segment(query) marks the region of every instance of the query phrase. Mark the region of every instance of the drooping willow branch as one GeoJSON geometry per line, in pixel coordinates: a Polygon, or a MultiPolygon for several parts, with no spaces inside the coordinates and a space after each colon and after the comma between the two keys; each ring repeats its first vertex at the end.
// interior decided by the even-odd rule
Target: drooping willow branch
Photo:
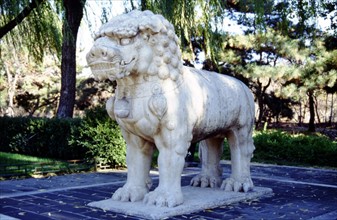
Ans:
{"type": "Polygon", "coordinates": [[[16,17],[0,28],[0,39],[13,29],[25,19],[31,12],[41,4],[44,0],[32,0],[16,17]]]}

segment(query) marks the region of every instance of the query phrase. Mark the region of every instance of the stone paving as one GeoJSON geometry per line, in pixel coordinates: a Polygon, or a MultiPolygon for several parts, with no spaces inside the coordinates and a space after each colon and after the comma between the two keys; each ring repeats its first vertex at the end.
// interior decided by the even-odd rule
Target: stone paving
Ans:
{"type": "MultiPolygon", "coordinates": [[[[337,170],[280,166],[252,164],[252,177],[256,186],[268,187],[273,189],[273,196],[223,206],[194,213],[176,216],[169,218],[174,220],[181,219],[202,219],[206,220],[225,219],[293,219],[337,220],[337,170]]],[[[125,215],[86,206],[91,202],[111,198],[112,193],[126,181],[126,172],[110,172],[108,173],[91,173],[75,174],[38,179],[12,180],[0,181],[0,220],[21,219],[25,220],[52,219],[141,219],[138,217],[125,215]]],[[[190,167],[185,169],[182,179],[182,185],[188,185],[191,178],[201,170],[197,167],[190,167]]],[[[224,177],[228,176],[230,172],[229,164],[224,164],[224,177]]],[[[158,184],[158,176],[154,171],[152,175],[154,187],[158,184]]]]}

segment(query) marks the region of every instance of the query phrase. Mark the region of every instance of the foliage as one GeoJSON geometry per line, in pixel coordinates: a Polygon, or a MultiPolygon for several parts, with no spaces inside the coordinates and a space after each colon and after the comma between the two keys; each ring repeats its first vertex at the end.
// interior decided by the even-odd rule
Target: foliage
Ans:
{"type": "MultiPolygon", "coordinates": [[[[251,87],[254,93],[258,104],[258,113],[257,122],[261,124],[265,121],[291,120],[301,123],[307,120],[307,106],[316,106],[316,113],[314,122],[334,122],[336,117],[335,110],[330,111],[326,109],[335,109],[336,99],[333,95],[336,91],[336,36],[337,32],[335,18],[337,6],[335,2],[328,0],[311,1],[307,0],[299,1],[250,0],[242,1],[223,1],[217,0],[203,1],[141,0],[138,7],[142,10],[149,9],[161,14],[172,22],[180,39],[185,61],[192,64],[197,63],[194,58],[202,50],[205,54],[206,60],[204,64],[205,69],[217,71],[239,78],[251,87]],[[230,25],[238,24],[243,26],[243,32],[237,35],[232,33],[232,28],[227,26],[224,20],[231,20],[230,25]],[[331,21],[330,25],[321,30],[317,22],[321,17],[331,21]],[[269,104],[277,101],[277,106],[269,104]],[[308,100],[316,103],[307,104],[308,100]],[[324,120],[318,118],[319,113],[324,120]],[[331,101],[328,97],[332,93],[331,101]]],[[[62,22],[67,25],[65,21],[66,17],[64,1],[59,0],[55,1],[35,0],[41,3],[14,29],[1,41],[0,81],[4,82],[9,81],[4,73],[4,67],[9,67],[9,72],[13,75],[20,75],[16,86],[12,85],[13,89],[21,90],[10,100],[10,96],[6,90],[10,90],[7,82],[0,85],[0,104],[2,113],[13,107],[7,104],[14,99],[14,107],[21,106],[27,111],[29,115],[40,116],[46,115],[53,116],[60,94],[58,82],[52,81],[50,88],[48,82],[40,77],[40,72],[45,73],[45,69],[36,65],[26,68],[25,63],[31,63],[32,59],[27,59],[27,53],[34,45],[52,38],[40,39],[30,35],[48,36],[43,32],[48,31],[51,23],[56,27],[50,29],[55,31],[55,36],[60,35],[62,22]],[[29,44],[23,40],[29,32],[29,39],[36,39],[29,44]],[[33,75],[34,81],[27,79],[28,75],[33,75]],[[36,84],[45,85],[41,90],[36,84]],[[40,31],[30,31],[35,28],[40,28],[40,31]],[[45,14],[51,14],[47,19],[45,14]]],[[[18,15],[22,9],[32,2],[28,0],[9,0],[0,5],[2,26],[18,15]]],[[[87,92],[95,93],[96,85],[83,93],[80,99],[76,103],[77,107],[81,109],[89,107],[93,102],[87,92]]],[[[96,3],[104,7],[102,13],[102,22],[108,20],[106,12],[110,10],[109,17],[111,16],[114,2],[96,3]]],[[[53,53],[53,60],[59,53],[45,46],[42,55],[53,53]]],[[[62,87],[69,89],[61,94],[73,94],[73,82],[62,87]]],[[[125,6],[130,3],[133,9],[138,8],[134,1],[126,1],[125,6]]],[[[62,71],[66,73],[62,78],[71,78],[68,71],[62,71]]],[[[71,7],[71,12],[81,12],[77,8],[71,7]]],[[[62,37],[54,38],[59,40],[58,46],[59,51],[62,37]]],[[[91,8],[87,3],[85,13],[91,8]]],[[[73,52],[64,52],[65,56],[73,52]]],[[[66,102],[74,98],[65,98],[66,102]]],[[[42,50],[36,49],[37,53],[42,50]]],[[[50,46],[55,45],[50,42],[50,46]]]]}
{"type": "MultiPolygon", "coordinates": [[[[331,140],[325,136],[319,135],[291,134],[277,130],[267,130],[265,131],[256,131],[254,137],[254,142],[256,149],[254,152],[254,156],[252,161],[260,162],[273,163],[287,165],[305,165],[318,166],[337,167],[337,162],[335,158],[337,157],[337,142],[331,140]]],[[[225,142],[226,146],[224,153],[224,158],[229,159],[229,151],[228,144],[225,142]]]]}
{"type": "Polygon", "coordinates": [[[294,117],[296,105],[305,105],[308,97],[310,115],[309,128],[313,128],[312,124],[318,116],[314,114],[314,99],[324,91],[335,92],[337,87],[335,62],[336,52],[325,39],[336,39],[332,36],[337,31],[333,15],[337,13],[337,4],[328,0],[312,1],[275,1],[271,0],[265,1],[258,0],[236,1],[169,1],[165,0],[161,1],[143,0],[141,4],[142,10],[150,9],[157,13],[162,14],[172,22],[181,41],[184,57],[189,63],[193,64],[195,55],[202,50],[205,54],[206,60],[203,67],[208,70],[216,71],[236,77],[246,83],[254,92],[258,106],[257,126],[262,125],[264,121],[279,121],[281,117],[290,119],[298,118],[301,124],[303,115],[301,111],[298,117],[294,117]],[[244,26],[243,34],[231,34],[231,28],[226,27],[223,23],[224,18],[230,19],[235,23],[244,26]],[[319,18],[331,19],[330,29],[320,29],[318,23],[319,18]],[[277,102],[283,110],[275,109],[270,101],[277,102]]]}
{"type": "Polygon", "coordinates": [[[120,166],[125,166],[125,154],[126,149],[124,140],[116,123],[109,118],[105,109],[100,107],[86,111],[86,116],[82,119],[57,119],[17,117],[16,118],[8,117],[0,117],[0,127],[3,132],[0,133],[0,151],[47,157],[66,160],[73,159],[78,159],[89,158],[87,159],[100,158],[105,162],[117,167],[120,166]]]}
{"type": "Polygon", "coordinates": [[[38,61],[42,61],[43,56],[47,53],[56,54],[58,57],[61,53],[61,43],[62,39],[61,28],[61,23],[57,14],[62,8],[60,1],[54,1],[36,0],[32,1],[26,0],[7,0],[4,2],[1,0],[0,9],[0,24],[1,30],[12,21],[16,23],[14,28],[1,39],[14,46],[14,48],[19,50],[28,49],[29,53],[38,61]],[[34,1],[36,5],[30,13],[24,13],[26,9],[30,10],[31,5],[34,1]],[[21,17],[26,18],[20,22],[15,20],[21,17]]]}
{"type": "Polygon", "coordinates": [[[5,98],[5,100],[0,100],[1,116],[5,111],[8,116],[21,116],[26,115],[33,116],[39,116],[44,115],[52,116],[58,100],[59,92],[59,80],[57,63],[53,56],[45,56],[42,63],[37,63],[31,59],[22,51],[15,51],[13,45],[7,44],[0,44],[1,51],[0,68],[0,79],[1,83],[0,94],[1,99],[5,98]],[[13,114],[6,112],[10,108],[13,114]]]}
{"type": "Polygon", "coordinates": [[[141,0],[141,10],[145,10],[147,9],[151,10],[155,13],[161,14],[174,25],[176,33],[180,39],[183,52],[183,59],[193,60],[195,58],[194,49],[192,43],[192,39],[202,38],[202,42],[200,45],[205,53],[207,58],[215,58],[214,50],[215,52],[219,47],[220,39],[212,34],[219,32],[217,25],[221,23],[224,14],[224,10],[227,6],[224,1],[216,0],[207,1],[173,0],[164,0],[160,1],[148,0],[141,0]],[[215,23],[214,27],[211,23],[215,23]]]}
{"type": "Polygon", "coordinates": [[[72,159],[81,159],[85,158],[90,159],[99,158],[105,162],[110,164],[116,167],[125,166],[125,162],[126,148],[125,143],[117,124],[109,118],[104,108],[99,107],[86,111],[86,116],[82,119],[56,119],[17,117],[18,118],[5,117],[0,117],[0,127],[2,131],[0,135],[0,151],[16,153],[67,160],[72,159]]]}
{"type": "Polygon", "coordinates": [[[313,165],[337,167],[337,163],[335,159],[337,155],[337,142],[331,140],[324,136],[318,135],[307,135],[301,134],[291,135],[285,132],[271,130],[258,133],[255,135],[254,140],[257,149],[256,157],[260,158],[264,160],[269,160],[291,163],[309,164],[313,165]]]}
{"type": "Polygon", "coordinates": [[[109,164],[115,167],[124,167],[126,164],[126,145],[119,128],[116,122],[110,119],[107,114],[105,109],[102,107],[97,107],[87,111],[85,116],[78,130],[74,133],[70,142],[70,145],[80,146],[87,150],[87,157],[96,159],[109,164]]]}
{"type": "Polygon", "coordinates": [[[0,134],[0,151],[6,152],[19,153],[28,155],[32,155],[40,157],[46,157],[65,160],[72,159],[84,159],[85,149],[75,146],[69,146],[68,143],[73,128],[79,127],[80,120],[76,119],[58,119],[36,118],[19,117],[15,118],[9,117],[0,117],[0,127],[2,132],[0,134]]]}

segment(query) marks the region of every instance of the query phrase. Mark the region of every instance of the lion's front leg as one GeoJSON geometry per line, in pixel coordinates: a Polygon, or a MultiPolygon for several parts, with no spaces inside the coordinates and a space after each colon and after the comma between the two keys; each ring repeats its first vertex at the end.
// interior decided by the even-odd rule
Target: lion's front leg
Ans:
{"type": "Polygon", "coordinates": [[[122,132],[127,144],[127,164],[128,170],[127,177],[127,181],[124,186],[120,188],[114,193],[112,198],[115,200],[126,201],[132,201],[130,202],[138,201],[143,199],[145,194],[148,193],[149,189],[151,186],[151,180],[149,176],[149,172],[151,164],[152,155],[154,147],[152,143],[148,142],[143,139],[139,137],[122,130],[122,132]]]}
{"type": "Polygon", "coordinates": [[[188,142],[177,142],[172,140],[168,141],[156,141],[156,145],[159,151],[158,163],[159,169],[159,185],[154,191],[150,192],[145,196],[144,201],[145,203],[162,207],[165,206],[170,207],[174,207],[183,203],[183,195],[181,189],[181,176],[184,166],[185,158],[189,144],[188,142]]]}

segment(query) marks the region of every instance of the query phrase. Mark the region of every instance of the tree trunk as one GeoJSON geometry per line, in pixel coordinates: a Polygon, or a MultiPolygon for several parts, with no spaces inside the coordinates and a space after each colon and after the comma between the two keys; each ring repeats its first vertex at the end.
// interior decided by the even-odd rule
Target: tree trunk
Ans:
{"type": "MultiPolygon", "coordinates": [[[[141,10],[143,11],[148,9],[148,7],[147,0],[141,0],[141,10]]],[[[132,0],[131,1],[132,3],[132,0]]]]}
{"type": "Polygon", "coordinates": [[[299,105],[299,114],[298,118],[299,122],[298,125],[301,126],[302,126],[302,117],[303,119],[302,112],[302,102],[300,98],[299,105]]]}
{"type": "Polygon", "coordinates": [[[330,127],[332,124],[333,113],[334,99],[334,93],[332,93],[331,96],[331,100],[330,111],[329,122],[328,123],[330,127]]]}
{"type": "Polygon", "coordinates": [[[318,123],[319,125],[321,123],[320,116],[318,109],[319,102],[318,101],[316,95],[314,98],[314,106],[318,123]]]}
{"type": "Polygon", "coordinates": [[[258,118],[256,122],[256,128],[260,128],[259,127],[261,124],[263,119],[264,111],[264,103],[263,98],[261,94],[259,94],[259,96],[257,98],[259,110],[258,118]]]}
{"type": "Polygon", "coordinates": [[[61,72],[61,89],[59,105],[57,115],[60,118],[68,118],[73,116],[73,111],[75,102],[76,86],[76,45],[77,35],[81,20],[83,16],[83,11],[85,0],[63,0],[65,11],[65,17],[63,23],[63,38],[62,49],[61,72]]]}
{"type": "Polygon", "coordinates": [[[16,91],[16,86],[17,82],[20,72],[20,68],[17,69],[16,73],[12,74],[9,69],[5,61],[4,63],[5,71],[7,75],[8,89],[8,106],[6,111],[6,115],[12,117],[16,116],[15,115],[14,108],[14,99],[16,91]],[[14,75],[14,80],[13,78],[14,75]]]}
{"type": "Polygon", "coordinates": [[[309,108],[310,116],[309,123],[309,127],[308,131],[313,132],[315,132],[315,111],[314,98],[313,91],[309,91],[308,93],[309,99],[309,108]]]}
{"type": "Polygon", "coordinates": [[[259,109],[259,113],[258,118],[256,122],[256,128],[258,128],[261,124],[263,119],[265,108],[265,101],[266,91],[268,87],[269,87],[271,83],[271,79],[269,79],[267,85],[263,86],[261,82],[258,80],[256,88],[256,93],[255,95],[257,98],[258,105],[259,109]]]}

